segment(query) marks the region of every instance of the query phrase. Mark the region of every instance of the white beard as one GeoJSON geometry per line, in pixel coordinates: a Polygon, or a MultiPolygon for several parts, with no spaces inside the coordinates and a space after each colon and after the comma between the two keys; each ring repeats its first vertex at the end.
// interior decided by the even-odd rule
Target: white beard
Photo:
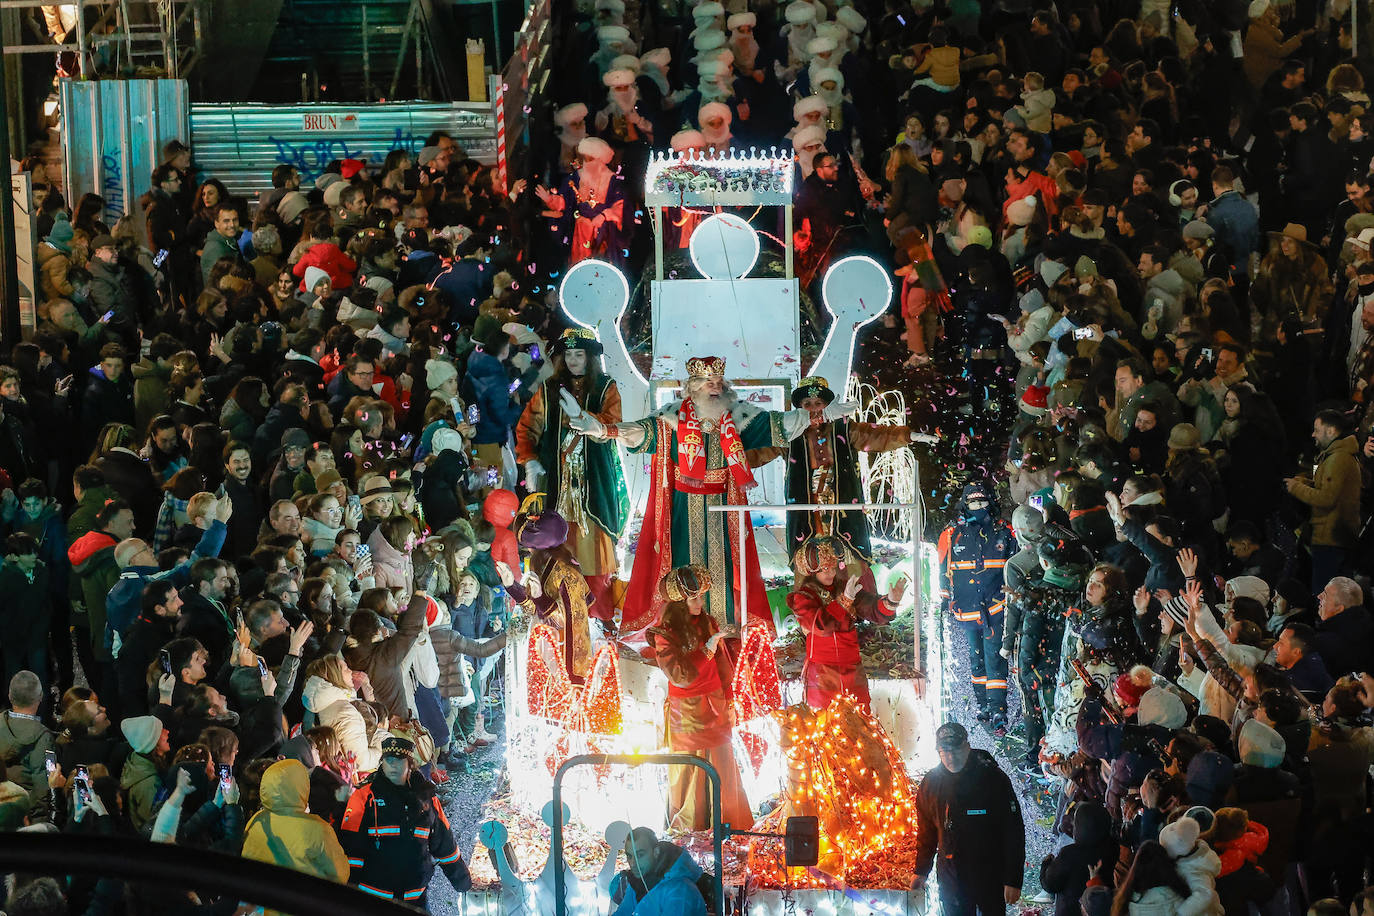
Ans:
{"type": "Polygon", "coordinates": [[[810,177],[814,170],[813,161],[816,153],[811,153],[803,152],[797,154],[798,164],[802,173],[803,179],[810,177]]]}
{"type": "Polygon", "coordinates": [[[718,396],[710,396],[702,392],[692,396],[693,405],[699,417],[706,420],[717,421],[727,413],[733,411],[738,403],[738,396],[732,388],[727,388],[718,396]]]}
{"type": "Polygon", "coordinates": [[[575,148],[581,141],[587,137],[585,125],[582,128],[575,131],[568,128],[560,129],[560,142],[564,147],[575,148]]]}
{"type": "Polygon", "coordinates": [[[841,106],[845,100],[844,94],[843,90],[838,89],[830,91],[819,89],[815,89],[816,94],[823,100],[824,100],[831,110],[829,114],[833,117],[837,112],[834,110],[841,106]]]}
{"type": "Polygon", "coordinates": [[[710,102],[723,102],[731,98],[733,94],[733,87],[716,80],[701,82],[698,87],[703,103],[710,102]]]}

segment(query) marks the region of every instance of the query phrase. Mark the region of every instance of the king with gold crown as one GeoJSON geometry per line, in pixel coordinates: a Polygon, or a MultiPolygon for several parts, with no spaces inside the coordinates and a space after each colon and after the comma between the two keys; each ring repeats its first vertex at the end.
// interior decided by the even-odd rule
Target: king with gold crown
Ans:
{"type": "MultiPolygon", "coordinates": [[[[658,620],[665,604],[657,586],[672,569],[695,564],[707,568],[712,584],[706,599],[706,610],[727,632],[741,624],[741,593],[747,589],[750,617],[773,629],[748,512],[708,512],[708,507],[747,503],[746,491],[756,486],[749,453],[776,454],[807,429],[812,419],[808,410],[763,411],[741,400],[725,377],[726,363],[721,357],[689,358],[682,397],[643,420],[604,425],[589,413],[569,421],[575,430],[598,439],[619,438],[630,452],[653,454],[651,485],[621,621],[622,632],[640,631],[658,620]],[[744,538],[743,582],[735,552],[739,547],[742,529],[744,538]]],[[[824,408],[836,418],[853,412],[856,405],[840,401],[824,408]]]]}

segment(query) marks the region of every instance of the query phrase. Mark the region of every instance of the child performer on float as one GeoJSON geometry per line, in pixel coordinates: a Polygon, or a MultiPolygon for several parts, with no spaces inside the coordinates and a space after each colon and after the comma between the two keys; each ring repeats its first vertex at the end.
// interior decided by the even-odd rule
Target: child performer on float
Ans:
{"type": "Polygon", "coordinates": [[[839,692],[853,695],[866,710],[870,705],[868,681],[860,658],[856,624],[860,619],[882,624],[890,622],[896,614],[907,584],[906,576],[898,577],[886,595],[878,596],[871,571],[840,538],[809,538],[794,555],[794,568],[799,577],[787,600],[807,638],[804,672],[807,705],[822,711],[839,692]]]}
{"type": "MultiPolygon", "coordinates": [[[[723,821],[742,829],[752,826],[753,816],[741,784],[740,772],[731,748],[731,732],[734,722],[731,687],[734,673],[726,638],[733,633],[719,629],[711,614],[705,612],[704,597],[713,585],[706,567],[693,565],[674,569],[663,578],[659,587],[666,604],[660,622],[648,630],[649,649],[670,682],[665,717],[670,751],[695,754],[709,761],[720,774],[723,821]]],[[[696,767],[678,766],[670,767],[669,804],[669,829],[695,831],[711,827],[710,783],[705,771],[696,767]]]]}

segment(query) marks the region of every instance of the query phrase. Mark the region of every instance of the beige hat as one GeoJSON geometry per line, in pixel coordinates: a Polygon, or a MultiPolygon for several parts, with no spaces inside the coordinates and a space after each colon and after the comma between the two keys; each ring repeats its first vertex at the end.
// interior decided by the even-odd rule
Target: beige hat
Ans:
{"type": "Polygon", "coordinates": [[[1252,0],[1248,9],[1248,17],[1251,19],[1257,19],[1263,16],[1268,10],[1270,6],[1270,0],[1252,0]]]}
{"type": "Polygon", "coordinates": [[[577,153],[585,158],[597,159],[609,164],[614,158],[614,153],[611,147],[603,140],[593,137],[588,137],[578,142],[577,153]]]}
{"type": "Polygon", "coordinates": [[[713,0],[709,2],[702,3],[693,8],[692,15],[693,19],[697,21],[706,21],[725,14],[724,6],[720,3],[713,0]]]}
{"type": "Polygon", "coordinates": [[[817,37],[808,42],[806,49],[806,53],[812,57],[826,53],[832,53],[837,50],[838,44],[833,38],[827,37],[817,37]]]}
{"type": "Polygon", "coordinates": [[[835,12],[835,21],[846,28],[852,34],[860,34],[866,29],[867,21],[857,10],[851,7],[843,7],[835,12]]]}
{"type": "Polygon", "coordinates": [[[342,192],[351,185],[343,181],[339,181],[331,184],[323,191],[323,200],[326,206],[331,208],[336,208],[340,206],[342,192]]]}
{"type": "Polygon", "coordinates": [[[818,144],[824,144],[826,137],[826,132],[824,128],[818,125],[811,125],[796,131],[792,138],[792,143],[795,150],[800,151],[811,145],[818,144]]]}
{"type": "Polygon", "coordinates": [[[675,133],[670,140],[670,148],[675,152],[683,152],[689,149],[700,149],[706,147],[706,141],[700,131],[688,129],[675,133]]]}
{"type": "Polygon", "coordinates": [[[586,119],[588,112],[588,108],[584,103],[578,102],[562,107],[555,112],[554,119],[556,126],[565,127],[574,121],[586,119]]]}
{"type": "Polygon", "coordinates": [[[1359,234],[1351,243],[1364,248],[1369,249],[1374,241],[1374,228],[1365,228],[1359,234]]]}
{"type": "Polygon", "coordinates": [[[599,27],[596,32],[597,41],[601,43],[626,42],[630,40],[630,33],[627,27],[619,25],[607,25],[599,27]]]}
{"type": "Polygon", "coordinates": [[[699,125],[718,118],[723,119],[726,124],[730,124],[732,120],[732,113],[728,106],[719,102],[710,102],[700,108],[698,112],[698,121],[699,125]]]}
{"type": "Polygon", "coordinates": [[[659,47],[651,50],[640,56],[640,60],[642,64],[651,64],[661,69],[666,70],[671,61],[671,50],[665,47],[659,47]]]}
{"type": "Polygon", "coordinates": [[[749,12],[732,14],[727,20],[727,28],[732,31],[743,26],[752,28],[757,26],[757,17],[755,13],[749,12]]]}
{"type": "Polygon", "coordinates": [[[816,18],[816,11],[807,0],[798,0],[789,5],[786,9],[785,14],[786,21],[791,25],[800,26],[814,23],[816,18]]]}
{"type": "Polygon", "coordinates": [[[308,197],[299,191],[288,191],[279,201],[276,209],[283,222],[289,224],[295,221],[309,206],[308,197]]]}
{"type": "Polygon", "coordinates": [[[724,46],[726,42],[725,34],[717,30],[712,29],[697,33],[693,38],[693,46],[696,51],[701,52],[713,51],[724,46]]]}
{"type": "Polygon", "coordinates": [[[603,83],[611,89],[633,86],[635,82],[635,73],[627,69],[614,69],[607,72],[603,77],[603,83]]]}
{"type": "Polygon", "coordinates": [[[796,101],[793,107],[794,120],[800,123],[807,114],[823,114],[829,111],[829,104],[819,96],[813,95],[796,101]]]}

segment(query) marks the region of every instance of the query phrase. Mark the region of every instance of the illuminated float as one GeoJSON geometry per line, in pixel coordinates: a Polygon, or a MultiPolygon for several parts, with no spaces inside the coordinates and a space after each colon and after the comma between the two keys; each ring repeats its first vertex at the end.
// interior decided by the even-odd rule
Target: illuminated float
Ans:
{"type": "MultiPolygon", "coordinates": [[[[878,514],[874,530],[898,539],[891,566],[874,568],[882,588],[902,571],[915,580],[916,606],[897,619],[907,642],[870,671],[872,714],[843,698],[823,712],[806,710],[798,678],[779,680],[774,648],[759,628],[745,630],[735,680],[735,754],[752,807],[772,809],[756,829],[779,832],[787,814],[814,814],[821,819],[821,861],[811,869],[781,868],[781,842],[742,838],[728,845],[722,871],[728,895],[749,887],[750,913],[782,912],[787,900],[824,913],[858,899],[878,912],[903,912],[914,831],[913,778],[934,763],[934,710],[943,694],[938,661],[921,662],[920,645],[937,646],[935,617],[925,599],[938,594],[931,545],[921,545],[914,456],[904,449],[862,461],[864,489],[878,514]],[[924,694],[912,674],[925,668],[924,694]]],[[[788,410],[792,388],[807,374],[848,381],[858,331],[886,311],[894,291],[886,269],[867,256],[846,257],[832,264],[821,283],[821,299],[831,320],[822,347],[804,372],[800,341],[800,282],[793,274],[791,215],[793,164],[791,158],[752,151],[723,158],[654,154],[646,172],[645,202],[661,231],[671,208],[781,207],[784,276],[755,278],[760,234],[735,212],[702,213],[690,237],[689,254],[700,278],[664,277],[662,231],[656,232],[656,269],[650,284],[652,358],[646,375],[632,359],[620,324],[630,301],[630,282],[610,263],[587,258],[570,269],[560,283],[561,306],[570,322],[596,331],[603,346],[603,369],[619,386],[625,418],[640,417],[677,398],[689,356],[722,355],[739,396],[764,409],[788,410]]],[[[506,658],[506,715],[508,792],[492,800],[473,861],[475,887],[464,903],[466,913],[553,913],[549,828],[554,775],[560,764],[579,754],[644,755],[663,750],[667,679],[631,645],[599,647],[586,685],[571,685],[550,649],[556,641],[545,626],[516,617],[506,658]],[[491,857],[482,844],[498,844],[508,851],[491,857]]],[[[623,822],[663,829],[667,781],[663,766],[603,766],[571,768],[562,783],[567,892],[568,912],[605,912],[604,886],[596,878],[613,870],[606,837],[623,837],[623,822]]],[[[782,534],[764,533],[784,523],[784,461],[757,470],[760,486],[749,493],[750,503],[776,509],[752,513],[765,578],[790,577],[782,534]]],[[[878,393],[854,380],[849,389],[865,402],[863,420],[904,423],[905,407],[898,392],[878,393]]],[[[648,487],[647,456],[621,454],[634,513],[641,513],[648,487]]],[[[710,843],[693,834],[681,839],[709,870],[710,843]]],[[[631,568],[622,542],[622,576],[631,568]]]]}

